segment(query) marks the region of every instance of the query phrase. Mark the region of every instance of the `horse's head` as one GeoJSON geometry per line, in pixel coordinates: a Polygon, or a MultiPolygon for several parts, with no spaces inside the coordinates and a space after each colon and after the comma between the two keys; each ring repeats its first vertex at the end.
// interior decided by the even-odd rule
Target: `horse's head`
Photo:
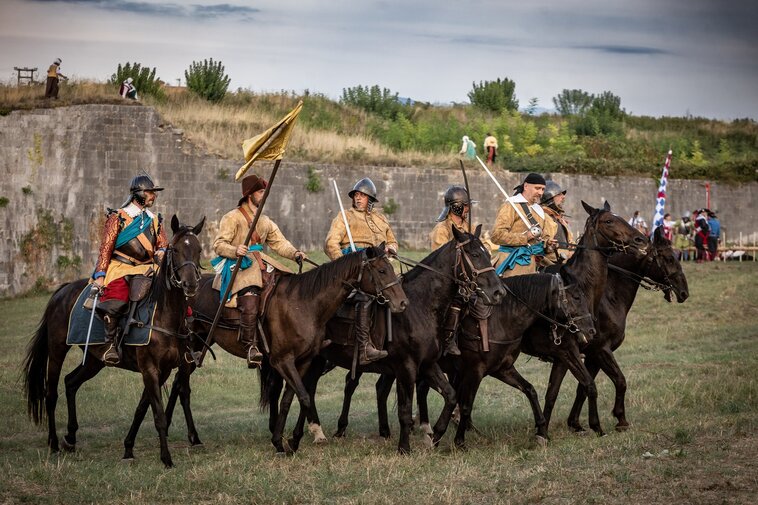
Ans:
{"type": "Polygon", "coordinates": [[[378,246],[365,248],[362,252],[363,261],[359,285],[360,289],[365,293],[376,297],[377,304],[389,304],[390,311],[397,313],[404,311],[407,307],[409,302],[398,278],[387,256],[384,242],[378,246]]]}
{"type": "Polygon", "coordinates": [[[492,265],[490,254],[479,239],[482,225],[478,225],[474,234],[460,232],[454,225],[452,229],[456,253],[456,257],[453,271],[459,285],[459,292],[463,295],[469,297],[475,293],[479,294],[486,305],[495,305],[499,304],[504,294],[503,286],[492,265]]]}
{"type": "Polygon", "coordinates": [[[166,272],[168,287],[172,286],[183,289],[185,297],[190,298],[194,296],[198,290],[200,277],[200,257],[202,248],[197,235],[201,232],[205,221],[205,217],[194,227],[181,225],[176,215],[173,215],[171,221],[173,236],[167,249],[164,264],[166,272]]]}
{"type": "Polygon", "coordinates": [[[589,216],[586,223],[584,235],[593,242],[588,243],[590,247],[594,246],[598,248],[633,254],[639,258],[646,254],[649,241],[645,235],[631,226],[628,222],[611,212],[610,204],[606,201],[602,208],[594,208],[583,201],[582,204],[589,216]]]}
{"type": "Polygon", "coordinates": [[[597,334],[588,297],[583,294],[581,290],[577,288],[577,284],[568,272],[554,273],[555,281],[552,286],[551,299],[559,301],[555,307],[556,319],[566,324],[569,332],[576,334],[579,339],[585,343],[592,339],[597,334]]]}
{"type": "Polygon", "coordinates": [[[652,241],[648,248],[648,252],[642,275],[662,285],[666,301],[671,301],[671,292],[673,291],[679,304],[683,302],[689,297],[688,284],[685,275],[682,270],[680,262],[676,259],[671,242],[663,236],[662,227],[658,226],[654,232],[652,241]]]}

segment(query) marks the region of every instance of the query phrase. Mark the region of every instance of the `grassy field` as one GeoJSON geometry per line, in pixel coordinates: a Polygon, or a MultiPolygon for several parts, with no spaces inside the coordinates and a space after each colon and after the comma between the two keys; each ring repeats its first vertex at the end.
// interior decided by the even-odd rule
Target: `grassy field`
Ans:
{"type": "MultiPolygon", "coordinates": [[[[603,375],[599,380],[601,418],[608,437],[576,436],[564,427],[575,383],[568,378],[554,414],[549,447],[541,449],[534,443],[532,419],[525,397],[493,379],[486,379],[475,405],[474,420],[481,433],[468,435],[469,451],[454,450],[450,431],[435,452],[424,450],[418,430],[412,439],[413,455],[396,456],[396,437],[387,442],[378,439],[372,378],[365,380],[356,395],[348,438],[316,446],[306,439],[295,457],[276,458],[267,428],[267,415],[257,411],[258,375],[246,369],[244,362],[223,353],[194,375],[193,386],[194,414],[205,448],[188,449],[183,419],[177,418],[169,437],[176,468],[166,471],[158,459],[157,439],[149,414],[136,445],[137,460],[131,464],[120,463],[123,440],[141,391],[139,375],[108,369],[82,388],[79,395],[79,451],[72,454],[47,454],[46,432],[28,422],[19,376],[24,349],[48,299],[44,297],[0,301],[4,319],[0,336],[5,352],[0,356],[0,404],[4,413],[0,436],[0,503],[412,503],[755,503],[758,486],[758,263],[686,265],[691,297],[685,304],[665,304],[660,293],[641,292],[632,311],[625,345],[616,353],[628,380],[627,411],[632,427],[625,433],[613,432],[612,385],[603,375]]],[[[334,430],[342,397],[343,372],[333,372],[320,381],[319,406],[327,436],[334,430]]],[[[549,368],[544,363],[522,357],[516,365],[543,395],[549,368]]],[[[58,407],[58,431],[61,436],[65,427],[65,396],[62,392],[58,407]]],[[[80,354],[71,352],[65,371],[72,369],[80,354]]],[[[433,412],[439,412],[439,397],[431,392],[433,412]]],[[[398,433],[393,394],[392,416],[394,435],[398,433]]]]}

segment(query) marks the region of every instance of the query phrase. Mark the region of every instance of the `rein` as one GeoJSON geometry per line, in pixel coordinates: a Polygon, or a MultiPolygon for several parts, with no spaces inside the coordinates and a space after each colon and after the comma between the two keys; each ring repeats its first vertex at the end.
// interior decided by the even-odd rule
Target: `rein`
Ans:
{"type": "Polygon", "coordinates": [[[343,280],[342,283],[350,288],[367,296],[380,305],[384,305],[389,303],[389,299],[382,292],[400,283],[401,279],[397,276],[394,280],[383,286],[379,283],[376,275],[371,265],[375,260],[386,257],[382,255],[369,259],[363,251],[362,253],[361,267],[355,285],[343,280]],[[360,287],[364,272],[367,268],[372,281],[377,293],[368,293],[362,290],[360,287]]]}
{"type": "Polygon", "coordinates": [[[608,268],[617,272],[623,276],[637,283],[644,289],[651,291],[658,291],[673,290],[674,287],[666,270],[660,263],[659,255],[654,247],[652,247],[652,252],[649,252],[645,260],[643,271],[643,276],[637,273],[609,263],[608,268]],[[663,273],[665,282],[663,283],[654,280],[644,274],[653,260],[663,273]]]}

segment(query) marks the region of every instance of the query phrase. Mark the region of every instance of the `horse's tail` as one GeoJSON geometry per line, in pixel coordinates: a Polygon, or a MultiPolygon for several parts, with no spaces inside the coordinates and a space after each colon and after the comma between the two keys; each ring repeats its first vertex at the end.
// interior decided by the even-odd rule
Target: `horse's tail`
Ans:
{"type": "Polygon", "coordinates": [[[276,374],[270,364],[268,357],[263,358],[261,365],[258,369],[259,370],[260,392],[259,407],[262,412],[266,412],[270,406],[269,397],[271,389],[271,382],[276,374]]]}
{"type": "Polygon", "coordinates": [[[27,402],[28,415],[35,424],[43,423],[46,414],[45,405],[45,400],[47,388],[47,365],[49,352],[48,331],[48,322],[53,313],[57,309],[56,296],[67,284],[62,284],[55,292],[50,299],[34,336],[27,346],[27,352],[22,365],[23,369],[24,389],[27,402]]]}

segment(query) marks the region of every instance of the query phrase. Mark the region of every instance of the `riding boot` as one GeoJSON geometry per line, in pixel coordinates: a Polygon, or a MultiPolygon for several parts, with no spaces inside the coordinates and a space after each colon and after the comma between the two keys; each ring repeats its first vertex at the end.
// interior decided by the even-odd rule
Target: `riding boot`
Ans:
{"type": "Polygon", "coordinates": [[[377,360],[385,358],[388,354],[387,351],[376,349],[371,341],[370,337],[369,308],[369,302],[356,302],[355,333],[356,345],[359,346],[359,365],[365,365],[377,360]]]}
{"type": "Polygon", "coordinates": [[[257,347],[258,326],[257,324],[259,309],[260,296],[257,292],[248,295],[238,296],[237,301],[238,307],[241,311],[240,320],[240,342],[244,345],[248,346],[247,362],[248,368],[255,368],[260,366],[263,359],[263,355],[257,347]]]}
{"type": "Polygon", "coordinates": [[[457,345],[455,339],[456,332],[458,325],[461,309],[457,304],[453,303],[448,309],[445,322],[443,329],[445,337],[442,343],[444,348],[443,355],[448,355],[457,356],[462,355],[457,345]]]}
{"type": "Polygon", "coordinates": [[[105,340],[106,350],[102,358],[105,365],[110,366],[117,366],[120,362],[120,356],[118,347],[119,325],[120,319],[127,313],[128,307],[128,303],[120,300],[108,300],[98,305],[96,309],[102,316],[105,328],[105,340]]]}

